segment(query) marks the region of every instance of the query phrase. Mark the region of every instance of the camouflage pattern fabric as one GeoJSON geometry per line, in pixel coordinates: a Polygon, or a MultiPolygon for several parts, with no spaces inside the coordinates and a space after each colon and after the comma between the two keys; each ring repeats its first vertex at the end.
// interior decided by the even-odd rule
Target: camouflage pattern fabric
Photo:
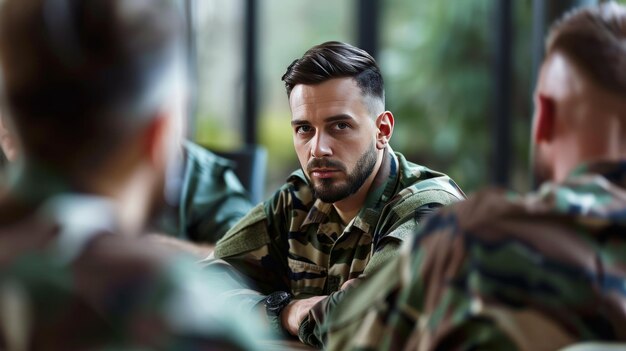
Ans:
{"type": "Polygon", "coordinates": [[[109,203],[99,198],[62,195],[49,200],[33,215],[0,226],[0,344],[0,350],[151,350],[255,350],[254,341],[265,337],[255,316],[242,314],[232,315],[221,300],[221,296],[231,290],[228,275],[216,267],[202,272],[194,261],[167,251],[162,247],[140,239],[112,234],[115,229],[112,209],[109,203]]]}
{"type": "Polygon", "coordinates": [[[417,236],[403,247],[401,254],[355,288],[347,292],[324,326],[318,326],[316,333],[329,350],[555,350],[575,343],[626,341],[626,183],[626,162],[618,163],[599,163],[578,168],[563,184],[547,183],[536,193],[523,197],[492,190],[480,193],[465,202],[443,210],[426,222],[417,236]]]}
{"type": "MultiPolygon", "coordinates": [[[[248,294],[247,303],[253,305],[261,301],[264,296],[275,291],[289,291],[297,298],[332,294],[338,290],[345,281],[362,275],[393,256],[402,241],[413,233],[424,213],[428,213],[433,208],[455,202],[464,198],[464,194],[450,178],[443,174],[409,162],[399,153],[395,153],[389,148],[385,153],[380,169],[368,194],[364,206],[351,222],[344,226],[333,206],[315,199],[302,171],[294,172],[283,187],[269,200],[256,207],[217,244],[215,256],[223,259],[249,279],[256,292],[248,294]]],[[[325,305],[335,300],[326,299],[321,302],[324,306],[323,310],[331,308],[325,305]]],[[[301,335],[301,340],[307,342],[307,335],[301,335]]]]}
{"type": "Polygon", "coordinates": [[[182,239],[200,243],[215,244],[236,223],[252,209],[252,205],[245,190],[233,170],[234,166],[232,162],[216,155],[201,146],[188,141],[183,144],[185,161],[179,204],[177,208],[167,209],[161,216],[154,230],[182,239]]]}

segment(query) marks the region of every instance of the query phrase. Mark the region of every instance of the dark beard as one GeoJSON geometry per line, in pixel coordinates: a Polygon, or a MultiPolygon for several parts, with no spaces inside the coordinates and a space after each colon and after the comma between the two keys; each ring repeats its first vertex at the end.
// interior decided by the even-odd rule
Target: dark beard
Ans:
{"type": "Polygon", "coordinates": [[[319,179],[320,183],[316,185],[312,183],[313,193],[315,197],[326,203],[333,203],[342,200],[355,193],[360,189],[371,174],[376,164],[377,157],[375,144],[372,144],[370,148],[360,157],[356,164],[354,171],[348,175],[347,182],[341,185],[333,185],[333,179],[319,179]]]}

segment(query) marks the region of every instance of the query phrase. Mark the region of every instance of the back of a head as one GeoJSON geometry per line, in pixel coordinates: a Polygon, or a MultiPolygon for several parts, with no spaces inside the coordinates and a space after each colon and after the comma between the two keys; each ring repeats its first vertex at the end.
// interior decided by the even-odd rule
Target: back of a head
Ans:
{"type": "Polygon", "coordinates": [[[613,93],[626,97],[626,7],[613,2],[597,6],[580,8],[573,10],[552,26],[546,42],[546,55],[550,57],[551,53],[560,52],[566,55],[570,59],[593,80],[596,84],[613,93]]]}
{"type": "Polygon", "coordinates": [[[322,83],[331,79],[350,77],[354,79],[364,95],[377,98],[384,109],[384,83],[378,65],[372,56],[363,50],[345,43],[331,41],[312,47],[300,58],[294,61],[288,68],[282,79],[285,83],[288,98],[293,88],[299,84],[313,85],[322,83]]]}
{"type": "Polygon", "coordinates": [[[61,168],[84,167],[85,163],[106,157],[108,150],[114,149],[122,138],[128,137],[159,109],[174,87],[181,87],[173,81],[182,75],[181,42],[184,26],[178,9],[173,1],[165,0],[4,0],[0,14],[0,56],[3,73],[4,98],[22,142],[25,156],[61,168]]]}

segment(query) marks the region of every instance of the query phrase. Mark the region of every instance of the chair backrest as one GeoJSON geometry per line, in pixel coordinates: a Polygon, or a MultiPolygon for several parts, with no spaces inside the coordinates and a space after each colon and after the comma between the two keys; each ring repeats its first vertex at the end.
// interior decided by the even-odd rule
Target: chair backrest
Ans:
{"type": "Polygon", "coordinates": [[[257,145],[249,145],[239,150],[231,151],[222,151],[210,150],[218,155],[234,162],[235,166],[234,172],[248,192],[252,203],[256,204],[264,200],[265,192],[265,181],[267,162],[267,151],[263,146],[257,145]]]}

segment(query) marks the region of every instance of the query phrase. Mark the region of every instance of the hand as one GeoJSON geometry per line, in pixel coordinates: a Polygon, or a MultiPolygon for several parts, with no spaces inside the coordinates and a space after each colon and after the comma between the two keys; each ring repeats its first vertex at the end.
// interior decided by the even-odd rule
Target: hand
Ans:
{"type": "Polygon", "coordinates": [[[340,290],[344,290],[358,283],[359,282],[359,278],[353,278],[344,282],[341,287],[340,290]]]}
{"type": "Polygon", "coordinates": [[[296,300],[291,301],[282,311],[280,317],[283,328],[293,335],[297,336],[300,324],[308,314],[312,307],[320,301],[326,298],[328,296],[317,296],[306,299],[296,300]]]}

